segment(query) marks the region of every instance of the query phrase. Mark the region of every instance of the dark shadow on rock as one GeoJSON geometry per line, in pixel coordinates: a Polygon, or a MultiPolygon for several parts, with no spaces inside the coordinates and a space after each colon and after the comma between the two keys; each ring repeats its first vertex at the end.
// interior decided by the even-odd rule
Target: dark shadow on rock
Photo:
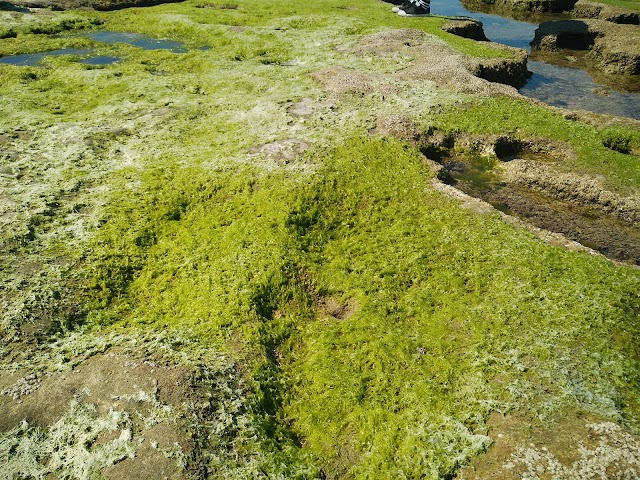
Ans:
{"type": "Polygon", "coordinates": [[[588,50],[595,43],[598,33],[590,29],[588,24],[583,21],[577,20],[562,20],[541,23],[535,33],[535,37],[531,43],[533,47],[543,50],[567,49],[578,50],[588,50]]]}

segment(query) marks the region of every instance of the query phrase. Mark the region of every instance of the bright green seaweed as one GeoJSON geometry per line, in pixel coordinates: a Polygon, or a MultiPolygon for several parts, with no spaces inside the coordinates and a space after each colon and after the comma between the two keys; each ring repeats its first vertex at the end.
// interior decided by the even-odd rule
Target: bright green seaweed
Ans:
{"type": "MultiPolygon", "coordinates": [[[[410,114],[418,124],[447,131],[552,138],[572,145],[577,153],[568,170],[605,176],[616,189],[633,192],[640,183],[638,165],[604,145],[607,141],[638,148],[638,132],[630,127],[597,128],[516,99],[479,99],[422,85],[414,89],[418,98],[396,100],[373,94],[329,98],[307,74],[336,65],[371,72],[396,71],[408,59],[355,57],[343,49],[365,33],[409,25],[381,3],[335,0],[311,3],[271,2],[204,3],[200,0],[117,12],[74,12],[72,16],[105,21],[104,29],[136,32],[185,42],[192,50],[185,54],[137,49],[126,45],[99,46],[101,53],[121,55],[121,63],[95,69],[64,57],[49,60],[52,68],[0,66],[2,166],[11,168],[12,198],[20,208],[4,210],[2,274],[8,307],[2,321],[4,339],[22,322],[36,320],[41,310],[63,298],[77,307],[72,318],[64,307],[50,313],[58,341],[51,351],[71,345],[69,356],[105,336],[137,337],[144,346],[158,331],[191,339],[171,348],[188,357],[219,351],[225,364],[211,373],[244,386],[220,384],[219,395],[233,405],[223,442],[213,435],[200,446],[212,478],[450,478],[474,457],[491,446],[486,420],[491,412],[525,413],[546,426],[577,412],[617,422],[635,433],[640,429],[638,324],[640,279],[637,269],[616,265],[601,257],[551,246],[526,231],[506,224],[497,212],[480,214],[433,190],[431,174],[418,149],[398,140],[367,135],[378,114],[410,114]],[[252,148],[297,136],[309,147],[292,162],[252,152],[252,148]],[[310,116],[294,118],[287,109],[308,97],[318,106],[310,116]],[[41,275],[24,274],[16,265],[30,261],[41,275]]],[[[17,38],[0,39],[3,54],[91,44],[86,38],[50,39],[16,23],[17,38]]],[[[410,24],[437,35],[467,54],[490,58],[497,50],[440,32],[440,19],[410,24]]],[[[19,368],[55,369],[53,357],[26,359],[19,368]]],[[[6,445],[13,445],[18,431],[5,434],[6,445]]],[[[23,430],[36,438],[49,438],[40,430],[23,430]]]]}

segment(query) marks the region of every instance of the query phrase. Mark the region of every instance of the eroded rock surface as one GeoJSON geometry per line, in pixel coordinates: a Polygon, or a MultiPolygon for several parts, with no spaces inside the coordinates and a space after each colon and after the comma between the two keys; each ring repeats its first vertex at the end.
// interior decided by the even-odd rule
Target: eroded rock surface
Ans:
{"type": "Polygon", "coordinates": [[[463,192],[486,202],[511,217],[516,217],[527,223],[541,238],[573,248],[571,240],[615,260],[640,265],[640,231],[637,227],[640,222],[640,198],[636,193],[626,196],[613,192],[598,178],[565,172],[561,167],[563,162],[576,156],[568,145],[543,139],[518,140],[505,135],[479,136],[463,135],[453,136],[436,131],[422,137],[422,152],[438,164],[431,167],[438,179],[455,187],[463,192]]]}
{"type": "Polygon", "coordinates": [[[399,91],[398,81],[430,81],[438,85],[458,92],[474,94],[501,94],[511,96],[519,96],[515,88],[523,84],[529,76],[526,66],[527,56],[524,50],[493,44],[497,48],[501,48],[511,53],[514,58],[504,59],[482,59],[469,57],[455,50],[440,40],[421,31],[410,29],[396,29],[364,36],[351,51],[356,54],[363,55],[393,56],[399,53],[412,59],[411,66],[395,73],[383,74],[358,71],[342,68],[334,68],[315,73],[313,77],[322,84],[330,94],[339,95],[347,92],[365,94],[375,92],[385,95],[393,94],[399,91]]]}
{"type": "Polygon", "coordinates": [[[471,19],[454,19],[442,25],[442,29],[447,32],[458,36],[479,41],[488,41],[483,28],[482,22],[471,19]]]}

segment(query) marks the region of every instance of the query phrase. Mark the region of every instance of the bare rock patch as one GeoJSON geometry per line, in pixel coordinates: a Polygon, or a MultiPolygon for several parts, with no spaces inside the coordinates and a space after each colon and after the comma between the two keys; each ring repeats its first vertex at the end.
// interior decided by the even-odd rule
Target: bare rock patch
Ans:
{"type": "Polygon", "coordinates": [[[352,298],[342,301],[334,297],[328,296],[322,296],[317,299],[318,309],[325,314],[338,320],[346,320],[353,316],[359,307],[356,300],[352,298]]]}
{"type": "MultiPolygon", "coordinates": [[[[364,36],[351,51],[356,54],[372,54],[386,56],[394,52],[398,52],[413,59],[412,65],[408,68],[390,76],[389,80],[397,79],[407,81],[431,81],[438,85],[458,92],[485,95],[498,94],[519,96],[514,87],[524,84],[529,75],[526,68],[527,56],[524,50],[496,44],[491,45],[509,52],[512,58],[484,59],[473,58],[456,51],[440,40],[429,36],[422,32],[409,29],[401,29],[368,35],[364,36]]],[[[370,83],[364,83],[362,88],[371,91],[370,83]]]]}
{"type": "Polygon", "coordinates": [[[524,415],[501,415],[494,413],[489,418],[490,436],[494,443],[488,452],[475,458],[471,465],[459,472],[458,480],[477,480],[490,478],[498,480],[536,479],[563,480],[567,479],[636,478],[640,475],[640,439],[622,427],[606,420],[573,414],[550,426],[543,427],[524,415]]]}
{"type": "Polygon", "coordinates": [[[298,139],[286,139],[252,147],[249,152],[254,155],[262,155],[280,164],[288,164],[294,162],[303,152],[309,148],[309,144],[308,143],[298,139]]]}

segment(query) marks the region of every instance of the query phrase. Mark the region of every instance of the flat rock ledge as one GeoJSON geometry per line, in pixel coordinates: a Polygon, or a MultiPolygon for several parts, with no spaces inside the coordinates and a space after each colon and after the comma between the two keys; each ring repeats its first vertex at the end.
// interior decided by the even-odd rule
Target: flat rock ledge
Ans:
{"type": "Polygon", "coordinates": [[[484,31],[482,22],[472,19],[460,18],[462,19],[453,19],[441,26],[443,31],[462,37],[472,39],[478,41],[488,41],[484,31]]]}
{"type": "Polygon", "coordinates": [[[567,20],[547,22],[542,23],[536,31],[535,37],[532,43],[532,47],[545,51],[553,51],[561,49],[589,50],[589,55],[596,67],[613,74],[640,75],[640,29],[637,25],[612,23],[605,20],[591,19],[583,19],[581,20],[567,20]]]}
{"type": "Polygon", "coordinates": [[[486,59],[472,58],[458,52],[440,40],[421,31],[410,29],[397,29],[364,36],[350,51],[358,55],[373,55],[393,57],[399,53],[413,59],[412,65],[394,74],[376,78],[367,73],[333,69],[331,74],[319,72],[313,75],[316,80],[325,85],[334,93],[355,89],[365,92],[376,90],[384,94],[393,93],[397,81],[429,80],[440,86],[457,92],[473,94],[501,94],[509,96],[520,96],[515,89],[522,86],[530,76],[527,66],[527,54],[525,50],[492,43],[495,48],[504,50],[510,58],[498,58],[486,59]]]}

